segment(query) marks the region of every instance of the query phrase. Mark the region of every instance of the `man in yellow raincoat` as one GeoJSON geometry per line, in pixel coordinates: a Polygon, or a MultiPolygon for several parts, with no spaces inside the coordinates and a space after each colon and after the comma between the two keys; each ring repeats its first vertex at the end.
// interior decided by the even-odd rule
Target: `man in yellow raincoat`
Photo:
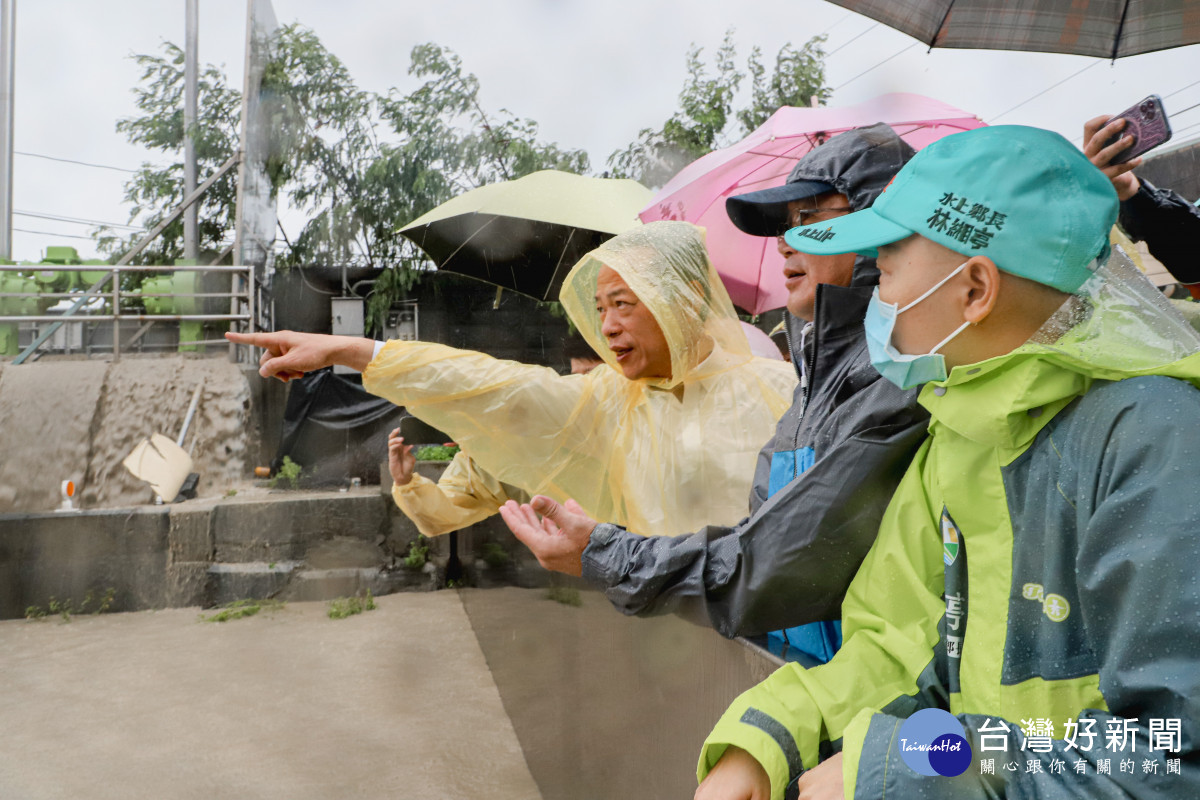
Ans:
{"type": "MultiPolygon", "coordinates": [[[[227,334],[232,341],[265,348],[260,373],[286,379],[336,363],[362,370],[364,387],[450,435],[482,470],[504,483],[563,501],[573,497],[586,513],[653,535],[676,535],[712,522],[729,525],[744,517],[758,451],[791,401],[796,375],[787,363],[752,357],[730,300],[707,256],[701,229],[684,222],[658,222],[621,234],[585,256],[565,279],[560,297],[574,325],[608,365],[585,375],[561,376],[549,368],[526,365],[432,343],[392,341],[382,345],[366,339],[293,333],[227,334]]],[[[479,498],[494,512],[505,498],[479,498]]]]}

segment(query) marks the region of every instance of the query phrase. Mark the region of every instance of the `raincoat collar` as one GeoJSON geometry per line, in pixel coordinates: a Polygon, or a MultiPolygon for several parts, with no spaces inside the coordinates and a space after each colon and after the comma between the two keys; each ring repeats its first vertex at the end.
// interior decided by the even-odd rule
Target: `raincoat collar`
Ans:
{"type": "Polygon", "coordinates": [[[1200,387],[1200,335],[1117,247],[1106,262],[1097,268],[1097,274],[1059,308],[1026,344],[1007,354],[973,364],[954,367],[945,381],[928,383],[917,398],[931,413],[931,433],[945,427],[970,440],[1011,452],[1011,458],[1022,452],[1045,425],[1070,402],[1088,392],[1095,381],[1113,381],[1152,375],[1184,379],[1200,387]]]}
{"type": "MultiPolygon", "coordinates": [[[[1008,354],[973,364],[953,367],[946,381],[929,383],[921,390],[918,400],[931,414],[930,430],[936,435],[939,428],[946,428],[969,440],[1009,452],[1014,457],[1025,450],[1040,431],[1060,411],[1076,398],[1086,394],[1096,381],[1113,381],[1148,375],[1159,375],[1187,380],[1200,388],[1200,353],[1165,365],[1127,370],[1099,366],[1068,354],[1052,351],[1039,345],[1026,345],[1008,354]]],[[[1121,346],[1120,340],[1114,340],[1114,346],[1121,346]]]]}

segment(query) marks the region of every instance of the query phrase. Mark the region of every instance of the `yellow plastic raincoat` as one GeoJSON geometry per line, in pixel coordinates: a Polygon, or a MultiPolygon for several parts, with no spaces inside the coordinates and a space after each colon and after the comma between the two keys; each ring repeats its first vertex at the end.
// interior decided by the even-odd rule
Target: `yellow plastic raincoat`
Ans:
{"type": "Polygon", "coordinates": [[[419,532],[426,536],[435,536],[476,523],[493,514],[505,502],[510,499],[527,503],[531,496],[516,487],[503,483],[482,469],[464,452],[459,451],[436,483],[418,473],[413,474],[409,484],[393,486],[392,495],[399,508],[413,521],[419,532]]]}
{"type": "MultiPolygon", "coordinates": [[[[731,302],[706,254],[702,230],[683,222],[655,222],[617,236],[583,258],[566,277],[560,297],[574,325],[607,363],[585,375],[560,376],[552,369],[499,360],[483,354],[430,343],[390,341],[363,372],[363,386],[450,435],[478,467],[497,481],[562,501],[573,497],[590,516],[654,535],[678,535],[710,523],[730,525],[745,517],[758,450],[772,435],[776,421],[791,403],[796,376],[789,363],[752,357],[731,302]],[[601,331],[594,298],[597,274],[603,265],[616,271],[654,315],[670,348],[672,378],[625,379],[601,331]]],[[[403,510],[420,517],[426,533],[451,531],[494,511],[504,500],[494,490],[478,494],[474,505],[460,496],[416,510],[421,486],[394,492],[403,510]],[[436,505],[446,512],[440,526],[436,505]]]]}

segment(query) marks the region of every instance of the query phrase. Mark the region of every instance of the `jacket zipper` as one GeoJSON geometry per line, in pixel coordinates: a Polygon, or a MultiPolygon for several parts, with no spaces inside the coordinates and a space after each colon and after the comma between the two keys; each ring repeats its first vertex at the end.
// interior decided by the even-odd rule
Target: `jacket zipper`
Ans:
{"type": "Polygon", "coordinates": [[[815,357],[817,350],[817,328],[815,324],[816,313],[814,309],[814,321],[807,323],[801,333],[801,354],[807,366],[804,374],[806,379],[802,391],[802,404],[801,414],[793,438],[793,480],[799,475],[797,452],[799,448],[799,439],[807,409],[810,393],[814,384],[815,368],[815,357]],[[807,348],[807,335],[811,331],[812,341],[811,347],[807,348]],[[805,353],[805,349],[809,350],[810,355],[805,353]]]}

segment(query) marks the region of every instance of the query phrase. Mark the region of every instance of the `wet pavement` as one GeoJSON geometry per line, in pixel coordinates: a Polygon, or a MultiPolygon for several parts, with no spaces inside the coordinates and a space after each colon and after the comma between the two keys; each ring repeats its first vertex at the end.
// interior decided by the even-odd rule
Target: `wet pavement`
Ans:
{"type": "Polygon", "coordinates": [[[588,589],[582,581],[554,574],[554,589],[501,588],[460,590],[460,595],[533,775],[545,800],[625,800],[629,798],[691,798],[696,788],[696,759],[704,740],[728,705],[742,692],[769,676],[781,663],[767,654],[671,615],[643,619],[625,617],[615,611],[601,593],[588,589]]]}
{"type": "Polygon", "coordinates": [[[266,800],[325,800],[329,798],[477,798],[526,800],[540,797],[457,593],[445,592],[406,593],[377,598],[378,609],[337,621],[326,617],[327,603],[291,603],[282,609],[220,624],[200,622],[196,608],[42,620],[0,622],[0,799],[21,800],[164,798],[266,800]]]}

